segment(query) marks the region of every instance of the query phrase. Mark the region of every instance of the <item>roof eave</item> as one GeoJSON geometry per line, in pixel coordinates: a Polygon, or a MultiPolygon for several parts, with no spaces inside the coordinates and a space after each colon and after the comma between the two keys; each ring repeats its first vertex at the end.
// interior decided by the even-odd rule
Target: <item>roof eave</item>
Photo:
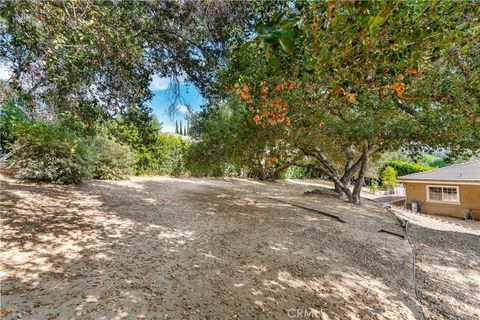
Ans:
{"type": "Polygon", "coordinates": [[[435,183],[456,184],[480,184],[480,180],[474,179],[470,180],[466,179],[462,180],[458,180],[438,179],[420,179],[404,178],[400,177],[396,179],[401,182],[420,183],[435,183]]]}

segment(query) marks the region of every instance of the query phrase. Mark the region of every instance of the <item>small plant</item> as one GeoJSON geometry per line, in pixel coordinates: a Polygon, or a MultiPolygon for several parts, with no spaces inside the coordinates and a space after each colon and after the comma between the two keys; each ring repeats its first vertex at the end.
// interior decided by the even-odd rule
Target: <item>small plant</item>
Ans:
{"type": "Polygon", "coordinates": [[[376,193],[377,192],[379,188],[378,187],[378,182],[376,180],[372,180],[372,181],[370,185],[370,190],[372,193],[376,193]]]}
{"type": "Polygon", "coordinates": [[[393,192],[395,187],[398,185],[397,176],[397,171],[392,167],[391,166],[387,166],[381,175],[382,184],[382,188],[389,190],[393,192]]]}

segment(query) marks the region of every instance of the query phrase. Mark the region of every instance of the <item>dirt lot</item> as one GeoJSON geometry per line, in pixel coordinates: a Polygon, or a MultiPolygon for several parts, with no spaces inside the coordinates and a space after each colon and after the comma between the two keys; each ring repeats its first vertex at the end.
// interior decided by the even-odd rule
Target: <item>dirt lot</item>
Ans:
{"type": "Polygon", "coordinates": [[[404,236],[403,230],[392,214],[369,203],[362,207],[356,207],[329,195],[303,195],[309,183],[262,183],[245,180],[205,179],[154,177],[114,182],[90,181],[78,186],[58,186],[24,183],[0,176],[1,190],[0,202],[2,227],[1,270],[2,315],[7,319],[163,319],[284,319],[316,317],[320,319],[420,319],[423,313],[433,319],[477,319],[480,315],[480,238],[476,233],[431,229],[420,224],[412,227],[412,242],[416,248],[418,262],[417,279],[423,308],[417,303],[413,288],[412,248],[406,239],[379,231],[383,229],[404,236]],[[286,201],[338,216],[344,223],[321,214],[294,206],[286,201]]]}

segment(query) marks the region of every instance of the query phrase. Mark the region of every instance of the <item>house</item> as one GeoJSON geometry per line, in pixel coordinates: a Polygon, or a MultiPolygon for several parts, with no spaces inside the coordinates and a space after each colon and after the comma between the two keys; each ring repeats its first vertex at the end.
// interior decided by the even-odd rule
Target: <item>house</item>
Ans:
{"type": "Polygon", "coordinates": [[[397,179],[405,185],[407,204],[416,202],[421,213],[444,215],[463,218],[466,211],[471,210],[475,219],[480,221],[480,159],[472,161],[441,168],[434,170],[402,176],[397,179]]]}

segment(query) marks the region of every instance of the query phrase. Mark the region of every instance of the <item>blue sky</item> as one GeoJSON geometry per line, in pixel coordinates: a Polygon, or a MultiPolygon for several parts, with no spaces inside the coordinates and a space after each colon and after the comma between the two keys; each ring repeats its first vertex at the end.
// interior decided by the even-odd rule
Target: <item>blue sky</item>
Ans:
{"type": "Polygon", "coordinates": [[[187,106],[190,106],[193,111],[198,111],[204,100],[195,86],[186,83],[180,78],[180,85],[181,101],[177,103],[177,109],[178,111],[172,120],[167,113],[169,105],[172,103],[169,96],[168,89],[172,80],[168,78],[162,78],[154,76],[150,88],[154,94],[154,98],[147,103],[153,110],[162,124],[162,132],[175,132],[175,120],[185,122],[185,116],[187,113],[187,106]]]}
{"type": "MultiPolygon", "coordinates": [[[[154,98],[147,103],[153,110],[162,124],[162,132],[175,132],[175,120],[181,120],[185,124],[185,117],[187,113],[187,106],[190,106],[192,111],[198,111],[200,106],[204,103],[203,98],[195,86],[184,82],[183,78],[180,78],[180,85],[181,101],[177,103],[178,111],[172,120],[168,115],[168,107],[172,102],[169,97],[168,90],[171,83],[171,79],[154,76],[152,81],[150,87],[154,94],[154,98]]],[[[0,62],[0,79],[4,80],[8,80],[10,76],[10,69],[4,64],[0,62]]]]}

